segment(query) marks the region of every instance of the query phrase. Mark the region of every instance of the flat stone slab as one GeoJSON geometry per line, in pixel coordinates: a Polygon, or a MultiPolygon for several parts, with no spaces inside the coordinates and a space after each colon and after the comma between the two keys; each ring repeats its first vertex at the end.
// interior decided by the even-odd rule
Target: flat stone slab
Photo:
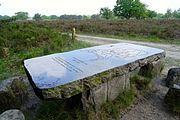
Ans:
{"type": "MultiPolygon", "coordinates": [[[[85,78],[85,81],[93,76],[110,70],[128,65],[134,63],[139,63],[134,67],[138,67],[141,64],[146,64],[147,61],[145,59],[153,57],[154,58],[150,60],[156,59],[160,59],[161,57],[165,57],[165,51],[160,49],[155,48],[137,45],[125,43],[118,44],[113,44],[98,46],[87,48],[72,51],[68,52],[54,54],[35,58],[29,59],[24,61],[24,65],[25,69],[30,81],[34,88],[38,89],[41,94],[48,96],[50,93],[43,92],[51,89],[54,93],[55,88],[61,88],[66,85],[71,85],[69,84],[76,85],[74,84],[82,85],[79,91],[82,91],[83,87],[82,83],[85,78]]],[[[57,96],[59,93],[57,89],[56,90],[56,97],[60,98],[63,96],[57,96]]],[[[68,90],[72,90],[70,86],[68,90]]]]}

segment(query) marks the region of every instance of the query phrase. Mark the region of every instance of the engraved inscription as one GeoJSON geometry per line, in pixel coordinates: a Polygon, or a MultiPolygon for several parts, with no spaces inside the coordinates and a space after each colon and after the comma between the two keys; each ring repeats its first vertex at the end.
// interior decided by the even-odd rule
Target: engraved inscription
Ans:
{"type": "Polygon", "coordinates": [[[75,57],[73,57],[73,61],[75,61],[77,63],[87,65],[89,64],[75,57]]]}
{"type": "Polygon", "coordinates": [[[105,59],[109,59],[113,57],[120,58],[129,59],[127,58],[132,58],[138,56],[140,56],[148,54],[148,52],[143,50],[136,49],[132,49],[120,48],[110,47],[110,48],[105,50],[103,49],[96,49],[82,50],[82,51],[90,53],[95,54],[96,57],[90,60],[92,60],[92,61],[105,59]]]}
{"type": "Polygon", "coordinates": [[[57,63],[71,72],[82,73],[83,73],[83,70],[80,69],[69,62],[60,57],[56,57],[52,58],[53,60],[57,62],[57,63]]]}

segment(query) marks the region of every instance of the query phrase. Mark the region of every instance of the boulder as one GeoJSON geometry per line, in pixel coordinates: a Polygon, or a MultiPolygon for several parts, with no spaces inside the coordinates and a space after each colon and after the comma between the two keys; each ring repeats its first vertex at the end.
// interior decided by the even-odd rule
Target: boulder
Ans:
{"type": "Polygon", "coordinates": [[[24,79],[26,78],[20,77],[15,77],[5,80],[1,81],[0,86],[0,112],[4,111],[8,109],[16,108],[20,108],[20,107],[27,98],[27,90],[28,84],[27,86],[28,82],[27,84],[28,81],[24,79]]]}
{"type": "Polygon", "coordinates": [[[171,68],[168,72],[168,74],[166,80],[166,85],[169,87],[173,87],[174,83],[175,84],[180,86],[180,68],[171,68]]]}
{"type": "Polygon", "coordinates": [[[165,97],[165,102],[169,107],[172,111],[180,113],[180,86],[175,84],[174,83],[173,87],[170,88],[165,97]]]}
{"type": "Polygon", "coordinates": [[[12,110],[8,110],[4,112],[0,115],[0,120],[25,120],[25,118],[23,114],[20,110],[14,109],[12,110]]]}

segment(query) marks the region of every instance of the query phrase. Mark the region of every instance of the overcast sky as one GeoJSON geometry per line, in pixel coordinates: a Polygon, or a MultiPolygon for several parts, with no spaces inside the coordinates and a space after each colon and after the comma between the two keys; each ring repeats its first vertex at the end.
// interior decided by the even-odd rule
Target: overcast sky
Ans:
{"type": "MultiPolygon", "coordinates": [[[[0,0],[0,5],[1,3],[0,10],[0,15],[7,15],[11,16],[14,15],[15,12],[23,11],[28,12],[31,17],[36,13],[39,13],[43,15],[55,15],[59,16],[63,14],[69,14],[86,15],[90,15],[99,13],[101,7],[108,7],[112,9],[116,3],[116,0],[0,0]]],[[[150,10],[154,10],[157,12],[161,13],[165,13],[168,8],[172,9],[173,10],[178,10],[176,9],[180,8],[180,0],[139,0],[142,2],[148,5],[148,7],[150,10]]]]}

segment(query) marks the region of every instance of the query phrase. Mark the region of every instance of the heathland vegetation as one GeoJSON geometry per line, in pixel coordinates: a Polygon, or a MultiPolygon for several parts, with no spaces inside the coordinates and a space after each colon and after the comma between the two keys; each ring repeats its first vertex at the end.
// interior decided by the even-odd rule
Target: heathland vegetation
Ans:
{"type": "Polygon", "coordinates": [[[76,27],[77,33],[88,34],[95,34],[93,35],[99,34],[108,36],[115,35],[113,36],[130,37],[137,37],[150,38],[154,39],[154,42],[159,42],[162,38],[162,42],[166,42],[173,43],[178,42],[180,39],[180,21],[178,20],[138,20],[135,19],[131,20],[80,20],[82,21],[77,20],[73,20],[61,21],[63,20],[55,21],[50,21],[38,22],[38,24],[45,24],[50,27],[57,29],[60,31],[64,31],[68,32],[72,27],[76,27]]]}
{"type": "Polygon", "coordinates": [[[108,37],[122,38],[149,41],[153,42],[180,43],[180,9],[172,11],[171,9],[167,9],[167,12],[163,14],[155,11],[149,10],[146,5],[140,2],[140,0],[117,0],[115,5],[112,10],[106,7],[101,8],[99,14],[94,14],[90,16],[84,15],[67,15],[65,14],[60,16],[54,15],[47,16],[36,13],[33,17],[29,17],[27,12],[16,12],[14,16],[0,16],[0,23],[13,22],[17,21],[20,22],[28,20],[32,24],[47,26],[62,32],[67,32],[74,27],[76,28],[77,32],[83,34],[87,34],[98,35],[108,37]]]}
{"type": "Polygon", "coordinates": [[[88,46],[87,45],[87,44],[80,42],[76,41],[72,42],[70,38],[68,33],[62,33],[45,25],[33,23],[31,22],[8,22],[4,23],[0,23],[0,75],[0,80],[10,77],[24,74],[23,66],[22,66],[24,58],[25,59],[40,56],[48,54],[61,52],[80,48],[88,46]]]}

